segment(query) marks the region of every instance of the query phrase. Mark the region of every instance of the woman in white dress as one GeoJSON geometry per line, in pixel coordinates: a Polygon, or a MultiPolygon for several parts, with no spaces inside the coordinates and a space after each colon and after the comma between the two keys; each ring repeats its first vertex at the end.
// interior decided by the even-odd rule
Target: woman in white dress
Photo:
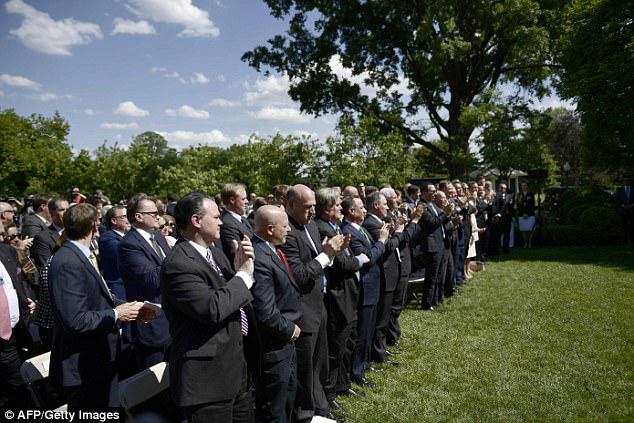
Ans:
{"type": "MultiPolygon", "coordinates": [[[[467,253],[465,257],[464,274],[466,279],[469,280],[473,277],[473,273],[470,268],[470,264],[472,259],[477,256],[476,247],[476,243],[479,239],[479,233],[485,231],[485,228],[479,228],[477,224],[476,215],[477,211],[469,215],[469,223],[471,226],[471,235],[468,244],[467,253]]],[[[468,202],[475,207],[476,201],[471,195],[468,202]]],[[[477,196],[477,190],[476,193],[477,196]]]]}

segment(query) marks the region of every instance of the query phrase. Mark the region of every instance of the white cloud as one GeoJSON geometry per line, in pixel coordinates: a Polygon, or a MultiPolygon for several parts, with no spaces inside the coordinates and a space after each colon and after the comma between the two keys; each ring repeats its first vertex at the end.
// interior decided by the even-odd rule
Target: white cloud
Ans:
{"type": "Polygon", "coordinates": [[[113,26],[112,35],[119,34],[156,34],[156,30],[149,22],[144,20],[138,21],[134,21],[121,18],[115,18],[113,22],[113,26]]]}
{"type": "Polygon", "coordinates": [[[9,30],[10,34],[14,35],[27,47],[42,53],[54,55],[71,55],[71,48],[91,42],[94,38],[102,39],[103,35],[99,26],[94,23],[78,21],[72,18],[68,18],[57,21],[53,20],[48,13],[42,12],[20,0],[10,0],[4,5],[8,13],[21,15],[23,19],[19,28],[9,30]]]}
{"type": "Polygon", "coordinates": [[[252,114],[255,118],[265,120],[285,121],[295,123],[306,123],[310,121],[309,117],[301,114],[299,110],[293,108],[279,107],[265,107],[252,114]]]}
{"type": "Polygon", "coordinates": [[[65,99],[70,99],[73,97],[69,95],[64,95],[60,96],[54,93],[44,93],[39,95],[39,99],[43,102],[46,102],[54,100],[65,99]]]}
{"type": "Polygon", "coordinates": [[[226,80],[225,76],[221,74],[222,75],[217,76],[217,80],[220,82],[225,82],[226,80]]]}
{"type": "MultiPolygon", "coordinates": [[[[333,73],[340,79],[345,79],[354,84],[358,84],[361,89],[361,94],[371,97],[376,96],[377,90],[374,86],[366,84],[365,81],[369,76],[368,72],[363,72],[358,75],[353,75],[351,69],[344,66],[339,55],[335,54],[329,59],[329,65],[333,73]]],[[[390,91],[396,91],[402,95],[407,96],[411,95],[411,90],[407,87],[408,83],[408,78],[402,78],[398,83],[390,87],[390,91]]]]}
{"type": "Polygon", "coordinates": [[[165,112],[168,116],[177,117],[182,117],[194,119],[209,119],[209,113],[204,110],[199,110],[187,105],[184,105],[177,109],[166,109],[165,112]]]}
{"type": "Polygon", "coordinates": [[[152,67],[151,70],[152,73],[163,72],[167,71],[167,69],[163,67],[152,67]]]}
{"type": "Polygon", "coordinates": [[[289,78],[286,75],[280,76],[271,75],[266,78],[257,78],[253,87],[246,83],[244,87],[248,90],[244,94],[247,104],[251,105],[264,103],[270,105],[292,104],[292,101],[287,93],[290,86],[289,78]]]}
{"type": "Polygon", "coordinates": [[[110,123],[106,122],[101,124],[100,127],[104,129],[115,129],[119,130],[134,129],[138,129],[139,125],[135,122],[129,123],[110,123]]]}
{"type": "Polygon", "coordinates": [[[196,132],[180,130],[172,132],[157,132],[171,143],[181,145],[201,144],[218,145],[227,145],[233,143],[232,139],[223,134],[220,130],[214,129],[208,132],[196,132]]]}
{"type": "Polygon", "coordinates": [[[166,73],[163,75],[167,78],[176,79],[180,82],[184,84],[186,84],[186,83],[185,79],[181,77],[181,75],[177,72],[172,72],[170,73],[166,73]]]}
{"type": "Polygon", "coordinates": [[[233,101],[222,98],[214,98],[209,102],[209,106],[224,108],[232,108],[239,107],[241,103],[237,101],[233,101]]]}
{"type": "Polygon", "coordinates": [[[144,117],[150,114],[148,111],[142,109],[137,106],[131,101],[126,101],[119,104],[116,109],[112,110],[114,114],[133,117],[144,117]]]}
{"type": "Polygon", "coordinates": [[[319,135],[315,132],[311,132],[303,130],[297,130],[292,133],[292,134],[299,137],[306,137],[316,139],[320,138],[319,137],[319,135]]]}
{"type": "Polygon", "coordinates": [[[29,79],[25,77],[7,74],[0,74],[0,85],[7,85],[17,87],[26,88],[34,90],[38,90],[40,88],[40,84],[29,79]]]}
{"type": "Polygon", "coordinates": [[[89,108],[83,110],[84,114],[88,116],[94,116],[95,113],[93,109],[89,108]]]}
{"type": "Polygon", "coordinates": [[[209,83],[209,79],[202,73],[198,72],[195,72],[193,76],[190,78],[190,82],[194,84],[205,84],[209,83]]]}
{"type": "Polygon", "coordinates": [[[192,0],[129,0],[128,8],[135,14],[140,17],[150,19],[156,22],[181,25],[186,28],[178,34],[182,37],[217,37],[220,32],[219,30],[210,19],[208,12],[199,8],[192,4],[192,0]]]}

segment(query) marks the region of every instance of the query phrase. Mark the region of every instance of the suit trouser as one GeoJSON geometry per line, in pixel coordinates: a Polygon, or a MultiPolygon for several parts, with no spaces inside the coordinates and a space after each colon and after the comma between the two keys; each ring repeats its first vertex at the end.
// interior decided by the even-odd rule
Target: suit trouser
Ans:
{"type": "Polygon", "coordinates": [[[371,355],[372,361],[380,362],[384,362],[387,358],[386,350],[387,346],[386,335],[390,319],[394,292],[392,291],[382,291],[377,307],[376,316],[376,324],[371,355]]]}
{"type": "Polygon", "coordinates": [[[501,231],[502,231],[501,235],[503,250],[505,253],[509,251],[510,235],[512,224],[512,218],[509,216],[503,216],[501,219],[501,231]]]}
{"type": "Polygon", "coordinates": [[[444,301],[444,297],[453,295],[453,255],[451,249],[445,249],[439,270],[436,295],[437,301],[439,303],[444,301]]]}
{"type": "Polygon", "coordinates": [[[23,380],[20,374],[20,370],[21,362],[18,354],[15,334],[14,332],[9,340],[0,339],[0,409],[11,408],[15,409],[25,407],[27,394],[23,380]]]}
{"type": "Polygon", "coordinates": [[[352,377],[359,378],[365,377],[365,369],[370,367],[370,355],[375,327],[376,321],[376,304],[364,305],[360,306],[358,314],[357,335],[357,339],[353,353],[352,360],[352,377]]]}
{"type": "MultiPolygon", "coordinates": [[[[346,372],[341,370],[346,366],[345,356],[347,351],[347,345],[352,333],[353,322],[347,322],[338,314],[333,312],[328,315],[327,335],[328,341],[329,366],[327,383],[324,386],[327,400],[331,401],[335,399],[337,393],[348,389],[350,387],[343,389],[339,386],[342,373],[346,372]]],[[[350,369],[348,366],[348,373],[350,369]]]]}
{"type": "Polygon", "coordinates": [[[322,308],[321,322],[317,331],[313,333],[302,332],[296,342],[298,383],[296,399],[293,412],[293,421],[309,421],[318,412],[324,412],[329,408],[323,386],[326,382],[328,375],[328,364],[327,321],[325,308],[322,308]]]}
{"type": "Polygon", "coordinates": [[[297,389],[297,358],[294,344],[289,343],[281,349],[264,352],[262,356],[261,372],[256,381],[256,422],[290,422],[297,389]]]}
{"type": "Polygon", "coordinates": [[[110,407],[118,407],[119,403],[118,376],[117,377],[116,363],[104,363],[104,365],[94,369],[94,374],[92,374],[90,379],[85,378],[82,385],[62,388],[67,401],[69,411],[80,410],[91,410],[104,409],[110,407]]]}
{"type": "Polygon", "coordinates": [[[456,285],[462,285],[464,282],[464,266],[465,260],[466,250],[468,246],[468,239],[465,243],[464,237],[463,240],[460,240],[457,245],[457,249],[454,255],[454,289],[456,285]]]}
{"type": "Polygon", "coordinates": [[[425,278],[423,284],[422,307],[423,309],[427,309],[438,302],[436,302],[437,295],[436,295],[438,275],[441,265],[444,253],[445,252],[429,252],[424,255],[425,265],[425,278]]]}
{"type": "Polygon", "coordinates": [[[138,342],[134,344],[134,352],[136,363],[136,368],[137,372],[139,372],[149,368],[154,365],[166,360],[165,359],[164,348],[149,347],[141,344],[138,342]]]}
{"type": "Polygon", "coordinates": [[[250,423],[254,421],[253,402],[250,386],[248,382],[247,372],[245,368],[242,385],[240,390],[235,397],[228,400],[217,401],[209,403],[198,404],[193,406],[181,407],[182,412],[190,423],[223,423],[227,422],[240,423],[250,423]]]}
{"type": "Polygon", "coordinates": [[[394,345],[394,343],[401,337],[401,330],[399,320],[400,315],[405,306],[405,303],[407,295],[408,283],[409,275],[401,275],[393,295],[390,319],[386,335],[386,342],[388,346],[394,345]]]}
{"type": "Polygon", "coordinates": [[[351,322],[350,331],[350,335],[346,341],[346,343],[342,360],[342,365],[339,366],[339,371],[337,381],[335,388],[336,393],[342,393],[351,388],[351,381],[352,359],[354,350],[358,336],[357,331],[358,320],[356,319],[351,322]]]}

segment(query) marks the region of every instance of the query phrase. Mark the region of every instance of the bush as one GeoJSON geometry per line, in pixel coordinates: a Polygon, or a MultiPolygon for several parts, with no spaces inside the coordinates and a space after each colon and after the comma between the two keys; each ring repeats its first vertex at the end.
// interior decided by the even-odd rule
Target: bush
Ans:
{"type": "Polygon", "coordinates": [[[604,229],[610,229],[615,230],[619,220],[614,206],[609,204],[602,204],[600,205],[592,205],[584,210],[578,217],[578,221],[579,225],[583,226],[596,228],[597,230],[604,229]]]}
{"type": "MultiPolygon", "coordinates": [[[[611,220],[608,225],[602,226],[597,225],[598,220],[590,220],[596,212],[591,208],[590,213],[580,216],[579,221],[585,220],[592,222],[589,224],[552,224],[544,225],[539,233],[537,242],[541,245],[566,246],[581,245],[608,245],[619,244],[621,240],[622,229],[618,220],[611,220]]],[[[605,221],[605,215],[601,214],[600,221],[605,221]]]]}

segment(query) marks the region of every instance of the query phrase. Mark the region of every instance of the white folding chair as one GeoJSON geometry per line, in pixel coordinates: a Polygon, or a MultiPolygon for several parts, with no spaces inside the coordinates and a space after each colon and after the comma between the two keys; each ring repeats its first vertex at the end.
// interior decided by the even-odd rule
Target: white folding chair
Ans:
{"type": "MultiPolygon", "coordinates": [[[[47,379],[49,374],[50,352],[48,352],[26,360],[21,366],[20,373],[32,397],[36,407],[43,407],[44,404],[37,394],[33,386],[34,383],[47,379]]],[[[57,411],[66,411],[67,405],[65,404],[54,410],[57,411]]]]}
{"type": "Polygon", "coordinates": [[[169,388],[169,374],[168,367],[166,362],[161,362],[129,378],[119,382],[119,387],[120,405],[125,409],[128,420],[133,423],[134,419],[130,409],[152,398],[169,388]]]}

